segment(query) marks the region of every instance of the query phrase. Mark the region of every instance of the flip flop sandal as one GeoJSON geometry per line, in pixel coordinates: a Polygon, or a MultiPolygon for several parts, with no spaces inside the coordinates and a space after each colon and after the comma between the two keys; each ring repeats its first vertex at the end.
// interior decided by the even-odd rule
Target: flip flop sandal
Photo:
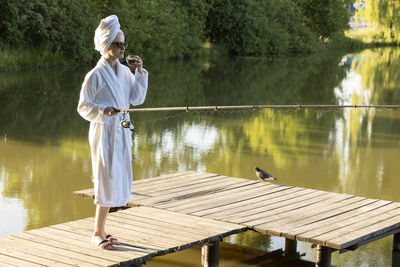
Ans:
{"type": "Polygon", "coordinates": [[[108,250],[112,249],[114,248],[112,243],[108,240],[107,239],[103,240],[97,244],[97,246],[103,249],[108,250]]]}
{"type": "Polygon", "coordinates": [[[91,242],[97,246],[102,249],[106,249],[107,250],[112,249],[114,248],[112,244],[109,240],[105,239],[104,240],[100,240],[100,238],[93,238],[93,236],[91,242]]]}
{"type": "Polygon", "coordinates": [[[111,235],[107,235],[106,238],[112,245],[119,245],[120,243],[117,238],[115,238],[111,235]]]}

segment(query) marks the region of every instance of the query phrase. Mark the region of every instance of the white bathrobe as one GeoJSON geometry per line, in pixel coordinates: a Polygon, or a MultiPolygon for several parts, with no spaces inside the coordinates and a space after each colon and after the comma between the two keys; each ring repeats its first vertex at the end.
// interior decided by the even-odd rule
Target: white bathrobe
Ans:
{"type": "MultiPolygon", "coordinates": [[[[143,74],[136,72],[134,76],[129,68],[117,61],[117,76],[106,60],[102,57],[97,64],[86,76],[81,89],[79,102],[77,110],[82,117],[90,122],[89,139],[91,150],[92,166],[95,198],[94,203],[101,206],[114,207],[123,206],[130,200],[132,183],[132,154],[131,150],[132,146],[132,132],[128,129],[121,127],[120,123],[123,114],[118,113],[116,116],[108,116],[104,114],[105,107],[114,107],[118,109],[128,109],[130,105],[139,105],[143,103],[146,97],[148,82],[148,75],[147,71],[143,69],[143,74]]],[[[129,119],[129,114],[126,114],[126,118],[129,119]]]]}

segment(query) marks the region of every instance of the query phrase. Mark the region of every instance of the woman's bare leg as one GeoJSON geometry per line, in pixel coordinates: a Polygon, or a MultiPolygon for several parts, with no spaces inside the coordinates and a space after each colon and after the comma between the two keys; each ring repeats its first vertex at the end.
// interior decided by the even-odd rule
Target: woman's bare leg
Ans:
{"type": "Polygon", "coordinates": [[[96,209],[95,222],[93,235],[92,240],[95,239],[99,240],[101,241],[106,239],[105,227],[107,215],[108,215],[110,208],[108,207],[97,205],[96,209]]]}

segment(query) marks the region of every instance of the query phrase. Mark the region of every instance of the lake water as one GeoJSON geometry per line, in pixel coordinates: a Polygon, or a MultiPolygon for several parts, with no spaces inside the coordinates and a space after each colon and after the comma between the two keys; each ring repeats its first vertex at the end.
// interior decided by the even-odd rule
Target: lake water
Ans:
{"type": "MultiPolygon", "coordinates": [[[[135,123],[133,158],[133,175],[135,180],[189,170],[202,171],[255,180],[254,166],[261,166],[275,176],[283,184],[395,201],[400,201],[398,174],[400,170],[400,110],[384,109],[321,109],[300,109],[139,113],[131,114],[135,123]]],[[[0,236],[87,217],[94,216],[94,206],[91,200],[74,197],[72,191],[92,187],[90,153],[87,139],[88,123],[77,114],[76,109],[81,83],[90,66],[0,73],[0,209],[2,217],[0,221],[0,236]]],[[[400,50],[385,48],[344,55],[319,55],[278,59],[268,58],[236,58],[220,57],[181,61],[155,62],[144,65],[150,71],[148,96],[143,107],[213,105],[273,104],[400,104],[400,50]]],[[[392,237],[388,237],[344,254],[333,253],[333,264],[341,266],[391,266],[392,237]]],[[[283,248],[285,239],[249,232],[231,237],[225,241],[269,252],[283,248]]],[[[192,249],[181,253],[159,258],[145,266],[198,266],[200,262],[200,249],[192,249]]],[[[306,243],[298,243],[298,251],[307,254],[301,259],[315,262],[315,250],[306,243]]],[[[223,256],[220,266],[250,266],[250,263],[223,256]]],[[[229,256],[229,249],[224,249],[223,254],[229,256]]]]}

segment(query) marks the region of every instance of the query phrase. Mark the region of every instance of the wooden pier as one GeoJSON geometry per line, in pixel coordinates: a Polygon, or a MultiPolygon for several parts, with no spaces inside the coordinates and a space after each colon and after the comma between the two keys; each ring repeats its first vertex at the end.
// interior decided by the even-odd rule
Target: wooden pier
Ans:
{"type": "MultiPolygon", "coordinates": [[[[400,251],[400,203],[336,193],[245,179],[222,176],[217,174],[193,172],[183,172],[135,181],[133,185],[133,194],[128,206],[145,206],[167,211],[194,216],[199,218],[242,225],[264,234],[285,237],[292,248],[295,241],[309,242],[317,247],[317,259],[316,266],[331,266],[331,253],[338,250],[340,253],[357,249],[358,247],[393,234],[393,252],[400,251]]],[[[74,193],[86,197],[93,197],[93,190],[82,190],[74,193]]]]}
{"type": "Polygon", "coordinates": [[[90,238],[93,231],[94,218],[89,218],[50,226],[0,238],[0,266],[136,266],[140,266],[147,261],[155,257],[197,246],[203,246],[211,252],[203,255],[210,257],[206,262],[210,266],[218,266],[218,257],[213,257],[212,253],[218,253],[218,249],[212,249],[219,246],[220,239],[230,235],[246,231],[247,227],[235,224],[216,221],[169,211],[164,211],[148,207],[136,207],[116,212],[110,213],[107,220],[107,230],[118,238],[121,243],[112,250],[103,250],[90,243],[90,238]]]}
{"type": "MultiPolygon", "coordinates": [[[[111,213],[108,217],[106,229],[123,243],[112,250],[102,250],[89,242],[93,229],[94,217],[50,226],[0,238],[0,266],[139,266],[152,258],[196,246],[203,246],[203,258],[204,266],[218,266],[219,241],[225,237],[251,229],[264,234],[285,237],[285,254],[296,254],[296,241],[311,242],[317,249],[316,266],[330,266],[332,251],[344,252],[393,234],[393,262],[396,267],[400,258],[400,203],[304,188],[198,172],[183,172],[174,174],[140,180],[133,183],[132,197],[127,206],[131,208],[111,213]]],[[[93,189],[74,192],[79,196],[93,198],[93,189]]]]}

